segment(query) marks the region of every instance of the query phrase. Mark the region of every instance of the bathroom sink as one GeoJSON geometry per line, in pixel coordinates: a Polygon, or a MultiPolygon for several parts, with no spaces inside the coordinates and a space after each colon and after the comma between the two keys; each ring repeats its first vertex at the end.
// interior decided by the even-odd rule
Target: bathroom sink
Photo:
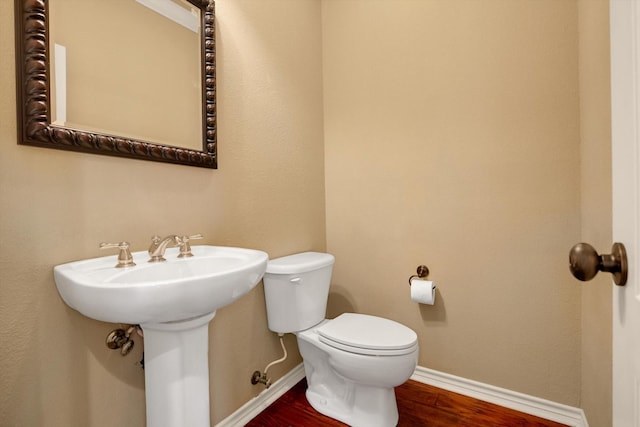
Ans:
{"type": "Polygon", "coordinates": [[[116,268],[117,256],[109,256],[68,263],[54,267],[54,277],[59,293],[66,304],[88,317],[107,322],[137,324],[180,322],[215,312],[219,308],[228,305],[254,288],[265,272],[268,256],[265,252],[249,249],[201,245],[192,247],[193,258],[178,258],[178,248],[166,249],[165,262],[149,263],[147,251],[132,253],[135,266],[124,268],[116,268]]]}
{"type": "Polygon", "coordinates": [[[118,268],[118,256],[109,256],[68,263],[54,267],[54,277],[59,293],[66,304],[88,317],[98,320],[115,323],[139,324],[144,333],[145,399],[148,426],[161,427],[210,427],[208,352],[209,346],[208,326],[219,308],[230,304],[254,288],[266,271],[268,256],[265,252],[249,249],[203,245],[190,247],[193,257],[179,258],[179,248],[169,248],[163,253],[166,261],[149,263],[149,252],[143,251],[131,254],[136,265],[118,268]]]}

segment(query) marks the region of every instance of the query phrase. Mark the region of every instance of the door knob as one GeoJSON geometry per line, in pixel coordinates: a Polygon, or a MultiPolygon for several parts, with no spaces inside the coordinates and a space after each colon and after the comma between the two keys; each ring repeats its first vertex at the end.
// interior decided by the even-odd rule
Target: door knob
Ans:
{"type": "Polygon", "coordinates": [[[579,280],[584,281],[589,281],[600,271],[612,273],[614,282],[617,286],[624,286],[627,280],[628,266],[625,246],[621,243],[614,243],[610,254],[599,255],[593,247],[586,243],[578,243],[571,248],[569,256],[571,274],[579,280]]]}

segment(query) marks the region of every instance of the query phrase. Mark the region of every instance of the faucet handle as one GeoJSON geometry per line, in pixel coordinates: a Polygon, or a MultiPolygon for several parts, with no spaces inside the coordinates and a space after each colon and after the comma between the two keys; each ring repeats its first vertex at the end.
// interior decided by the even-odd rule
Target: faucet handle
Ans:
{"type": "Polygon", "coordinates": [[[192,257],[191,249],[189,241],[199,239],[203,239],[203,234],[196,234],[189,236],[183,236],[179,238],[180,252],[178,258],[192,257]]]}
{"type": "Polygon", "coordinates": [[[121,268],[135,266],[132,255],[129,249],[130,245],[129,242],[124,241],[119,243],[100,243],[99,248],[102,249],[118,248],[120,251],[118,257],[118,262],[115,268],[121,268]]]}

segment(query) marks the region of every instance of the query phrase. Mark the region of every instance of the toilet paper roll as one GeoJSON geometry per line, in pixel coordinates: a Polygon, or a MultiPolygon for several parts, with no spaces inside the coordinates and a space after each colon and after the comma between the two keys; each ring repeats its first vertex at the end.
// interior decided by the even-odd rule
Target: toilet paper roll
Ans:
{"type": "Polygon", "coordinates": [[[428,281],[419,279],[410,279],[411,287],[411,300],[418,303],[422,304],[433,305],[435,301],[435,292],[436,286],[432,281],[428,281]]]}

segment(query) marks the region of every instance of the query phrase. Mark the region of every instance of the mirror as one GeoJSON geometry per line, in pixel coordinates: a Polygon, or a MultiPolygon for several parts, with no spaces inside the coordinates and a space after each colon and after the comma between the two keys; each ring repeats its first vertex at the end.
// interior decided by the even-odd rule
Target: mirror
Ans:
{"type": "MultiPolygon", "coordinates": [[[[105,48],[123,53],[125,47],[88,42],[95,49],[82,54],[74,47],[73,52],[78,53],[73,60],[65,59],[65,44],[73,39],[68,36],[65,43],[54,40],[65,26],[52,20],[52,3],[56,1],[63,3],[68,0],[15,0],[16,26],[17,96],[20,144],[212,168],[217,168],[214,0],[121,0],[117,2],[100,2],[122,5],[129,2],[146,14],[156,13],[143,7],[143,3],[170,3],[180,8],[179,2],[195,6],[196,17],[186,16],[198,33],[189,37],[197,46],[188,49],[199,69],[177,78],[163,66],[149,60],[146,69],[128,75],[143,78],[126,89],[126,82],[108,86],[103,92],[112,96],[111,87],[124,86],[128,99],[121,98],[115,102],[98,101],[91,90],[110,75],[133,68],[129,60],[109,59],[105,48]],[[194,144],[182,138],[188,131],[179,131],[171,137],[170,128],[162,129],[163,123],[191,122],[187,127],[199,127],[193,138],[201,141],[194,144]],[[94,116],[87,118],[78,114],[75,98],[77,92],[90,97],[90,102],[83,98],[84,105],[96,104],[94,116]],[[190,100],[176,100],[176,93],[168,92],[175,86],[189,88],[179,92],[200,92],[190,100]],[[86,73],[84,78],[78,78],[77,69],[96,70],[98,58],[105,58],[104,65],[99,65],[103,78],[98,71],[86,73]],[[128,124],[152,123],[158,120],[144,131],[134,128],[127,128],[128,124]],[[153,98],[153,107],[146,108],[140,104],[142,98],[153,98]],[[163,74],[166,84],[153,83],[152,75],[163,74]],[[148,117],[143,119],[135,118],[133,113],[140,110],[146,111],[148,117]],[[117,116],[127,119],[114,125],[112,119],[117,116]],[[170,106],[181,103],[182,107],[170,113],[170,106]],[[79,61],[80,68],[66,69],[79,61]],[[137,106],[127,111],[129,104],[137,106]],[[58,65],[52,66],[54,57],[58,65]]],[[[171,35],[162,42],[150,35],[144,41],[146,49],[143,57],[163,57],[161,49],[179,37],[171,35]]],[[[151,15],[151,19],[144,19],[145,24],[153,21],[165,18],[151,15]]],[[[95,29],[96,19],[88,24],[95,29]]],[[[142,34],[152,34],[147,29],[142,34]]],[[[54,9],[53,15],[61,13],[54,9]]],[[[90,2],[76,2],[80,5],[90,2]]]]}

